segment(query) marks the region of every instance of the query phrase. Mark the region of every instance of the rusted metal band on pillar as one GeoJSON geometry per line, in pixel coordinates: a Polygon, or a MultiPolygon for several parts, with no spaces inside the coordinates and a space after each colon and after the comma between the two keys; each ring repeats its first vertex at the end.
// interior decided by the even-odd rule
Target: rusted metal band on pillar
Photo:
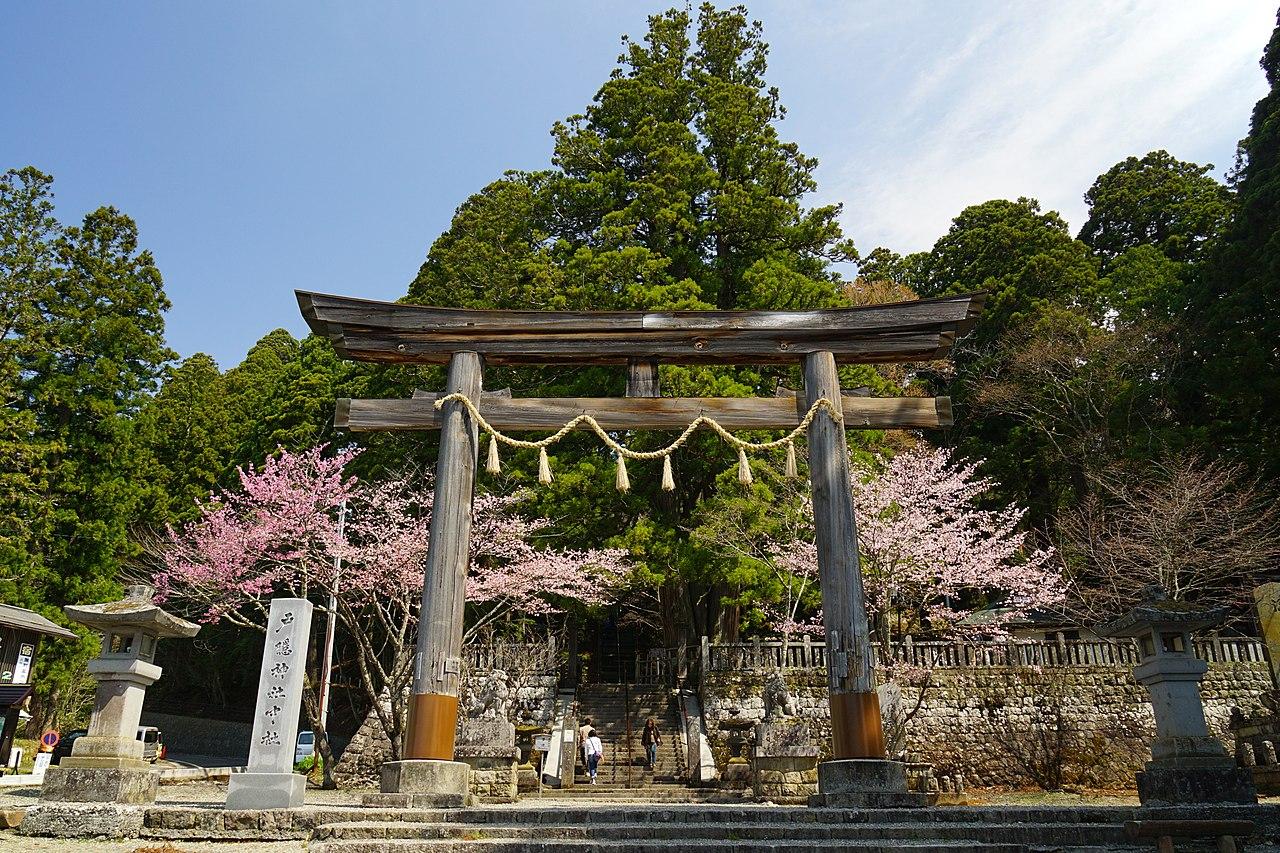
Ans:
{"type": "Polygon", "coordinates": [[[864,693],[842,692],[830,694],[830,706],[833,741],[833,759],[856,759],[861,758],[884,759],[886,754],[878,695],[874,692],[864,693]]]}
{"type": "Polygon", "coordinates": [[[424,759],[453,760],[459,701],[456,696],[429,693],[411,695],[406,723],[404,759],[424,759]]]}

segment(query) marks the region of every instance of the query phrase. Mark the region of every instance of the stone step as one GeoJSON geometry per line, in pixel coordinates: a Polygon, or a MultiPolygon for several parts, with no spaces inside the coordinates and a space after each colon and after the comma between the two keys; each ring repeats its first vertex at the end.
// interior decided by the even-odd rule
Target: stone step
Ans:
{"type": "Polygon", "coordinates": [[[1114,824],[1044,824],[1040,825],[973,823],[914,824],[806,825],[735,823],[688,825],[614,824],[603,830],[598,824],[486,826],[476,824],[355,822],[331,824],[318,828],[312,840],[428,840],[488,837],[509,840],[531,839],[565,841],[586,841],[607,838],[642,838],[648,841],[684,840],[699,841],[747,841],[770,842],[786,841],[845,842],[860,840],[871,842],[1010,844],[1028,845],[1045,843],[1096,846],[1126,845],[1122,828],[1114,824]]]}
{"type": "MultiPolygon", "coordinates": [[[[665,853],[688,850],[687,842],[680,840],[653,841],[628,839],[616,840],[542,840],[474,837],[464,839],[413,839],[339,840],[314,843],[308,846],[309,853],[418,853],[422,851],[470,851],[474,853],[612,853],[617,850],[632,853],[665,853]]],[[[699,842],[699,849],[727,853],[759,853],[765,851],[857,850],[863,853],[951,853],[956,850],[971,853],[1028,853],[1027,845],[1014,844],[946,843],[903,843],[885,844],[860,840],[842,840],[829,843],[816,843],[811,840],[762,842],[723,839],[699,842]]]]}

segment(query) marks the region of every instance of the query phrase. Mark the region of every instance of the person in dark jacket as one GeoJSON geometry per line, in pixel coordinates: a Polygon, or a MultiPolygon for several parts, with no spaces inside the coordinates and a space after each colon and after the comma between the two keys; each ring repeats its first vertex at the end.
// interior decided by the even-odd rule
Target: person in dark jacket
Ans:
{"type": "Polygon", "coordinates": [[[645,748],[648,769],[652,771],[656,768],[657,748],[661,741],[660,734],[655,719],[651,717],[646,722],[642,734],[642,743],[645,748]]]}

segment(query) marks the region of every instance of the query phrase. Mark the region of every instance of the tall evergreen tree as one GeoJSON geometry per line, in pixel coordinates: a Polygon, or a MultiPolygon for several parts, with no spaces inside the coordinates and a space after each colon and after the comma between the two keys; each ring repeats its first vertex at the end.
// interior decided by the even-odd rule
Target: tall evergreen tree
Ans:
{"type": "Polygon", "coordinates": [[[1006,342],[1013,336],[1027,336],[1056,311],[1066,307],[1085,314],[1094,309],[1097,292],[1097,262],[1083,243],[1072,238],[1063,219],[1055,212],[1043,212],[1035,199],[1021,198],[1016,201],[993,200],[964,209],[926,256],[898,266],[910,270],[922,297],[983,290],[988,292],[986,304],[974,332],[962,341],[955,355],[956,376],[940,381],[952,397],[957,410],[957,426],[952,438],[968,457],[988,459],[987,471],[1002,483],[1002,498],[1029,507],[1028,520],[1044,526],[1073,488],[1080,489],[1079,474],[1066,470],[1052,447],[1039,432],[1016,420],[979,407],[976,392],[988,378],[1001,372],[1006,342]]]}
{"type": "Polygon", "coordinates": [[[1280,477],[1280,420],[1276,415],[1280,389],[1280,25],[1276,26],[1260,62],[1271,90],[1254,107],[1249,135],[1241,142],[1233,181],[1238,198],[1235,218],[1196,284],[1187,309],[1184,335],[1188,346],[1188,363],[1192,365],[1184,392],[1183,408],[1188,419],[1202,428],[1204,440],[1216,450],[1240,456],[1280,477]]]}
{"type": "Polygon", "coordinates": [[[153,480],[164,494],[168,519],[185,520],[195,516],[198,501],[205,500],[216,486],[224,484],[235,459],[236,446],[225,380],[213,358],[198,352],[166,372],[162,388],[144,406],[138,417],[139,430],[150,448],[154,466],[153,480]]]}
{"type": "Polygon", "coordinates": [[[1131,248],[1151,245],[1171,260],[1182,263],[1193,263],[1220,233],[1230,219],[1232,198],[1230,190],[1210,176],[1214,166],[1176,160],[1165,150],[1156,150],[1141,157],[1128,157],[1098,177],[1084,197],[1089,206],[1089,216],[1078,237],[1109,265],[1131,248]]]}
{"type": "MultiPolygon", "coordinates": [[[[52,215],[52,178],[31,167],[7,172],[0,182],[0,319],[0,391],[3,395],[0,440],[5,446],[0,472],[0,557],[4,562],[3,599],[36,608],[59,620],[63,603],[103,600],[117,593],[121,564],[136,552],[128,536],[130,525],[156,516],[161,496],[146,480],[147,455],[137,432],[136,415],[172,354],[163,344],[163,312],[168,306],[159,272],[149,252],[139,249],[135,222],[114,208],[104,207],[87,214],[79,227],[61,227],[52,215]]],[[[57,645],[42,660],[36,711],[48,721],[79,699],[73,686],[81,674],[76,651],[57,645]]]]}
{"type": "MultiPolygon", "coordinates": [[[[537,173],[510,173],[461,205],[449,230],[436,241],[407,295],[411,302],[472,307],[527,307],[550,309],[613,309],[806,308],[843,304],[839,276],[830,264],[857,258],[838,223],[839,206],[805,207],[817,163],[779,135],[778,125],[785,115],[778,92],[765,81],[768,48],[759,25],[740,6],[720,11],[708,3],[699,8],[696,22],[688,10],[674,9],[651,17],[643,40],[624,39],[619,63],[585,111],[553,126],[553,167],[537,173]]],[[[677,488],[673,494],[658,491],[658,476],[634,476],[634,494],[617,498],[612,487],[614,461],[589,438],[576,436],[558,447],[557,482],[536,492],[537,512],[562,520],[562,534],[589,546],[609,537],[632,550],[644,576],[656,587],[668,642],[693,619],[697,631],[716,631],[721,602],[737,600],[753,581],[750,571],[720,565],[688,538],[699,504],[730,484],[719,479],[733,457],[714,440],[701,435],[676,458],[677,488]]],[[[783,370],[662,367],[665,394],[727,396],[772,393],[783,370]]],[[[489,371],[486,386],[511,385],[526,394],[619,394],[623,388],[623,374],[614,368],[571,372],[562,370],[489,371]]],[[[507,474],[515,483],[531,480],[530,461],[518,458],[507,474]]],[[[665,443],[668,436],[634,435],[627,440],[638,447],[665,443]]],[[[723,629],[737,630],[732,606],[723,629]]]]}
{"type": "Polygon", "coordinates": [[[55,242],[59,227],[53,215],[52,178],[32,167],[7,171],[0,180],[0,601],[40,604],[40,597],[28,583],[38,565],[39,543],[47,537],[52,507],[47,498],[47,466],[50,447],[46,437],[38,434],[36,414],[27,397],[23,368],[40,349],[43,319],[38,306],[47,299],[57,264],[55,242]]]}

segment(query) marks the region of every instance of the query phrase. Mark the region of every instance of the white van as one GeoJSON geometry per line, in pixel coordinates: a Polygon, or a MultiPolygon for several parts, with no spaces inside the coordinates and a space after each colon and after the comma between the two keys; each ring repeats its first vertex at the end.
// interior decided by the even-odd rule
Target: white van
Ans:
{"type": "Polygon", "coordinates": [[[295,749],[295,765],[313,755],[315,750],[315,739],[314,732],[309,730],[299,732],[295,749]]]}
{"type": "Polygon", "coordinates": [[[164,758],[167,750],[164,745],[162,731],[155,727],[145,726],[138,726],[136,738],[143,743],[143,760],[153,763],[164,758]]]}

